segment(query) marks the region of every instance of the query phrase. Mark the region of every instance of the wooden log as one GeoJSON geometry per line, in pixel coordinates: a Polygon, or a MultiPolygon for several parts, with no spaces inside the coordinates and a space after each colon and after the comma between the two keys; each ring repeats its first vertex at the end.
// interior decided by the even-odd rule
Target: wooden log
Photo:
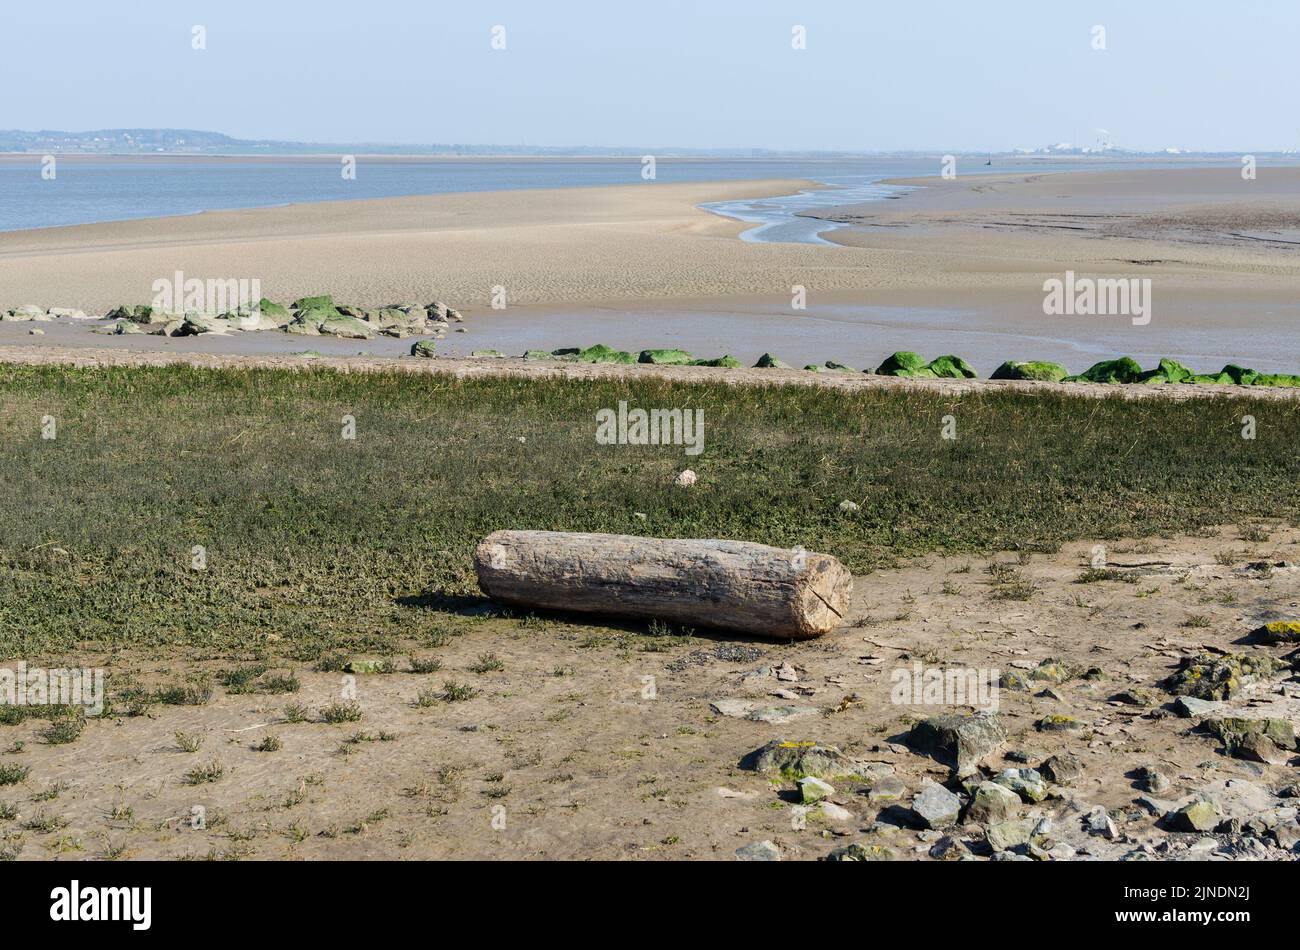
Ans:
{"type": "Polygon", "coordinates": [[[539,531],[497,531],[478,544],[474,558],[479,585],[487,596],[509,605],[644,619],[658,619],[784,639],[804,639],[820,636],[843,622],[852,586],[851,573],[830,555],[729,540],[658,539],[633,536],[539,531]]]}

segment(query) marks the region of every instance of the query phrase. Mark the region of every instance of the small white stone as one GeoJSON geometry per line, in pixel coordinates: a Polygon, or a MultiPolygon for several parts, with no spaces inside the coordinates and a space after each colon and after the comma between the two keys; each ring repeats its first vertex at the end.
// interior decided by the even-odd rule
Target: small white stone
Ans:
{"type": "Polygon", "coordinates": [[[678,474],[674,480],[674,484],[679,487],[689,487],[694,485],[697,480],[697,475],[693,470],[687,469],[678,474]]]}

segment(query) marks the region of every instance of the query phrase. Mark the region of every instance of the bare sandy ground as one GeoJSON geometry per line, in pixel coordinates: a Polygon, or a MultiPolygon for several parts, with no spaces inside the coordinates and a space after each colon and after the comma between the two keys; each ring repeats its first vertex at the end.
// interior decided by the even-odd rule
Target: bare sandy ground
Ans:
{"type": "MultiPolygon", "coordinates": [[[[913,827],[908,808],[927,780],[947,781],[947,767],[899,743],[914,721],[965,706],[895,702],[894,670],[957,668],[1025,674],[1049,658],[1072,671],[1063,681],[997,695],[1008,741],[983,758],[987,772],[1036,766],[1059,752],[1078,756],[1080,773],[1050,785],[1044,800],[1016,804],[1010,819],[1048,820],[1038,859],[1266,857],[1286,861],[1297,837],[1294,750],[1263,762],[1234,758],[1197,726],[1208,715],[1272,716],[1300,726],[1300,690],[1283,676],[1253,685],[1215,713],[1181,719],[1164,707],[1174,698],[1159,685],[1183,659],[1208,649],[1280,657],[1293,648],[1242,645],[1240,639],[1261,622],[1296,614],[1300,533],[1293,527],[1254,525],[1177,538],[1105,543],[1112,579],[1078,583],[1098,550],[1091,541],[1071,544],[1057,554],[928,559],[855,579],[854,605],[843,627],[818,640],[793,645],[720,637],[700,631],[688,640],[654,647],[642,630],[586,624],[579,617],[468,618],[445,646],[400,645],[392,672],[356,675],[358,722],[322,723],[319,711],[338,701],[345,677],[293,665],[302,687],[293,694],[233,694],[218,686],[202,705],[150,707],[149,714],[90,721],[75,743],[54,746],[43,740],[41,720],[0,727],[0,766],[28,768],[23,780],[0,788],[0,850],[23,859],[146,858],[361,858],[732,859],[736,849],[767,839],[788,859],[818,859],[852,842],[883,858],[990,857],[990,823],[967,822],[939,831],[913,827]],[[863,767],[862,778],[832,781],[831,808],[801,808],[795,783],[738,767],[743,756],[772,740],[831,743],[863,767]],[[1226,831],[1166,832],[1158,821],[1195,795],[1212,797],[1226,831]],[[784,723],[733,718],[713,704],[728,700],[800,710],[784,723]],[[473,687],[469,699],[420,703],[449,682],[473,687]],[[1115,833],[1091,833],[1085,821],[1097,806],[1105,808],[1115,833]],[[436,672],[410,673],[407,653],[443,664],[436,672]],[[1154,768],[1168,784],[1152,792],[1137,772],[1154,768]],[[1043,731],[1042,720],[1075,723],[1068,731],[1043,731]],[[1000,596],[1013,576],[1025,599],[1000,596]],[[501,668],[484,669],[483,654],[493,654],[501,668]],[[199,747],[185,752],[176,733],[199,747]]],[[[150,688],[225,665],[120,653],[60,658],[108,668],[110,691],[129,679],[150,688]]]]}
{"type": "Polygon", "coordinates": [[[827,221],[855,226],[832,232],[837,245],[760,245],[735,240],[745,226],[698,209],[700,202],[789,193],[810,183],[791,181],[672,184],[470,194],[328,203],[0,234],[0,307],[32,303],[95,310],[152,299],[152,281],[181,269],[187,276],[259,278],[265,295],[282,300],[323,291],[362,306],[439,298],[474,315],[465,349],[496,348],[507,352],[604,342],[631,349],[674,344],[708,356],[729,352],[749,362],[767,349],[798,365],[830,358],[866,368],[898,349],[963,355],[985,374],[1006,358],[1057,360],[1076,372],[1101,359],[1129,353],[1148,366],[1166,355],[1208,372],[1231,360],[1275,373],[1300,371],[1300,170],[1263,167],[1254,181],[1243,181],[1237,168],[1045,173],[910,180],[924,186],[898,199],[835,209],[827,221]],[[1142,327],[1123,317],[1044,316],[1042,281],[1071,270],[1083,276],[1150,278],[1153,319],[1142,327]],[[792,309],[792,287],[806,288],[807,309],[792,309]],[[506,310],[489,308],[494,287],[505,288],[506,310]]]}

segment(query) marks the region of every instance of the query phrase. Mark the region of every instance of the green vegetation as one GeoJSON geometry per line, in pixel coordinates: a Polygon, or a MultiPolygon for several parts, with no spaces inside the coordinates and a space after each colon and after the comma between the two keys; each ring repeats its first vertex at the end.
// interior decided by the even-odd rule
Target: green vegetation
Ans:
{"type": "MultiPolygon", "coordinates": [[[[470,559],[477,540],[500,527],[595,531],[667,537],[724,537],[831,552],[859,573],[925,552],[1048,549],[1072,539],[1156,535],[1260,518],[1295,519],[1300,511],[1300,402],[1215,398],[1182,401],[1081,398],[1057,393],[985,392],[961,396],[907,389],[844,390],[675,383],[659,379],[577,381],[492,378],[459,381],[437,375],[131,368],[0,367],[0,477],[6,487],[0,514],[0,653],[36,659],[94,644],[107,649],[182,650],[221,658],[229,691],[292,693],[294,664],[417,651],[443,643],[464,621],[447,613],[479,602],[470,559]],[[635,406],[703,408],[704,453],[689,457],[673,446],[601,446],[594,441],[595,412],[624,400],[635,406]],[[700,475],[695,487],[675,489],[672,477],[688,466],[700,475]],[[958,418],[956,441],[940,438],[943,416],[958,418]],[[1241,417],[1258,419],[1257,438],[1241,438],[1241,417]],[[57,439],[41,439],[42,417],[57,419],[57,439]],[[862,506],[851,519],[836,509],[848,497],[862,506]],[[343,416],[355,418],[355,439],[343,438],[343,416]],[[194,568],[194,547],[204,548],[203,567],[194,568]]],[[[139,702],[202,704],[213,694],[208,682],[187,679],[138,696],[139,702]]],[[[1005,596],[1027,596],[1023,587],[1008,583],[1005,596]]]]}

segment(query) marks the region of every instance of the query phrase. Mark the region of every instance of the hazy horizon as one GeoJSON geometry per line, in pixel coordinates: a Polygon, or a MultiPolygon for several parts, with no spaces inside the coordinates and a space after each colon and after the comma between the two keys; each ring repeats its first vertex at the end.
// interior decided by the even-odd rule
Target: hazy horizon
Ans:
{"type": "Polygon", "coordinates": [[[545,8],[510,0],[471,10],[392,0],[359,7],[336,0],[275,5],[145,0],[108,10],[88,0],[69,0],[55,16],[34,5],[8,9],[6,37],[27,55],[6,57],[0,75],[8,91],[4,124],[15,129],[76,131],[118,128],[211,129],[240,139],[387,144],[461,143],[488,146],[720,149],[865,152],[916,151],[994,151],[1106,142],[1131,150],[1282,151],[1300,148],[1300,130],[1285,101],[1298,76],[1292,51],[1300,37],[1300,6],[1272,0],[1253,0],[1227,11],[1204,0],[1137,10],[1118,2],[1065,3],[1050,8],[1020,0],[978,10],[947,0],[929,6],[926,13],[848,3],[719,2],[706,11],[672,0],[644,9],[613,9],[585,0],[545,8]],[[806,49],[792,48],[795,27],[805,29],[806,49]],[[496,26],[504,27],[504,49],[492,47],[496,26]],[[203,27],[204,49],[194,49],[194,26],[203,27]],[[1096,49],[1097,26],[1105,28],[1105,49],[1096,49]],[[50,70],[31,68],[49,58],[50,70]]]}

